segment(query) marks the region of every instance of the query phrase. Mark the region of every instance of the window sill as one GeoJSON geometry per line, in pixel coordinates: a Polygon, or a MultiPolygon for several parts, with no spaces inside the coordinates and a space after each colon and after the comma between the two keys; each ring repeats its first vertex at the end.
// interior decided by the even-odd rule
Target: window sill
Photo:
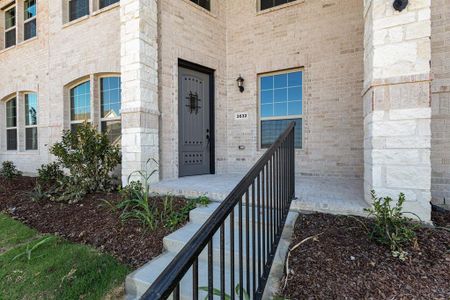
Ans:
{"type": "Polygon", "coordinates": [[[38,38],[36,35],[35,37],[25,40],[13,46],[0,50],[0,54],[8,51],[14,49],[18,49],[25,45],[34,41],[38,39],[38,38]]]}
{"type": "Polygon", "coordinates": [[[63,23],[63,28],[66,28],[76,24],[85,20],[89,18],[90,17],[89,15],[85,15],[85,16],[79,18],[71,21],[64,24],[63,23]]]}
{"type": "Polygon", "coordinates": [[[11,46],[7,48],[5,48],[1,50],[0,49],[0,54],[4,53],[13,49],[16,49],[17,47],[17,45],[13,45],[15,46],[11,46]]]}
{"type": "Polygon", "coordinates": [[[2,152],[2,154],[7,155],[15,155],[19,156],[28,155],[40,155],[40,153],[39,149],[35,150],[25,150],[21,151],[17,150],[6,150],[2,152]]]}
{"type": "Polygon", "coordinates": [[[105,7],[101,9],[97,10],[92,13],[92,16],[96,16],[100,14],[114,9],[119,7],[120,6],[120,2],[116,2],[118,3],[115,3],[111,5],[105,7]]]}
{"type": "Polygon", "coordinates": [[[186,4],[190,6],[199,11],[200,11],[213,18],[217,18],[217,15],[213,13],[213,12],[206,9],[196,4],[189,0],[183,0],[186,4]]]}
{"type": "Polygon", "coordinates": [[[258,16],[273,12],[278,10],[287,8],[293,6],[305,3],[306,0],[298,0],[296,1],[280,5],[267,9],[263,10],[259,10],[256,15],[258,16]]]}

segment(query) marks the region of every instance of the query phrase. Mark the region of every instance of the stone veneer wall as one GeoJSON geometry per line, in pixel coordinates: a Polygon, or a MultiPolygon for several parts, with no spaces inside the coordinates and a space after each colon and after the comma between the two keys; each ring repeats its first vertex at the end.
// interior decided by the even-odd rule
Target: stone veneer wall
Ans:
{"type": "Polygon", "coordinates": [[[363,107],[361,97],[363,85],[363,4],[361,0],[349,0],[297,1],[265,11],[257,12],[256,1],[227,0],[227,119],[228,171],[233,172],[241,172],[249,168],[264,151],[260,150],[258,88],[258,74],[300,67],[304,69],[304,112],[303,143],[305,148],[296,152],[297,174],[319,176],[363,177],[363,107]],[[241,94],[236,87],[236,79],[240,73],[245,80],[245,92],[241,94]],[[238,112],[249,112],[248,120],[235,120],[234,115],[238,112]],[[239,150],[240,145],[245,146],[245,150],[239,150]]]}
{"type": "MultiPolygon", "coordinates": [[[[25,151],[23,131],[19,137],[19,151],[6,151],[5,108],[4,103],[0,103],[0,160],[13,160],[19,169],[27,173],[36,173],[36,169],[51,159],[47,149],[61,137],[61,131],[69,126],[67,117],[68,111],[68,92],[64,87],[68,84],[83,77],[88,79],[92,74],[107,73],[120,73],[120,35],[119,10],[117,5],[113,5],[105,10],[94,12],[88,17],[84,17],[69,24],[63,24],[63,14],[62,1],[38,1],[37,37],[11,48],[0,50],[0,101],[16,92],[29,91],[38,92],[38,124],[39,149],[35,151],[25,151]]],[[[0,0],[0,8],[11,1],[0,0]]],[[[23,122],[24,118],[20,113],[18,122],[23,122]]]]}
{"type": "Polygon", "coordinates": [[[447,0],[432,0],[432,33],[431,37],[432,49],[432,66],[433,80],[431,88],[432,96],[432,151],[431,155],[432,163],[432,192],[433,202],[439,203],[443,203],[445,198],[448,205],[450,202],[450,25],[450,2],[447,0]]]}
{"type": "MultiPolygon", "coordinates": [[[[153,161],[151,166],[146,165],[150,157],[159,162],[159,145],[160,141],[159,126],[159,120],[160,114],[158,102],[158,25],[158,9],[156,1],[129,0],[121,0],[120,5],[120,20],[122,95],[122,183],[127,185],[129,175],[136,171],[145,170],[151,171],[157,167],[153,161]]],[[[158,181],[158,172],[151,180],[158,181]]]]}
{"type": "Polygon", "coordinates": [[[431,117],[430,98],[431,22],[430,17],[431,8],[429,0],[421,0],[411,1],[407,8],[401,13],[394,11],[391,0],[365,0],[365,87],[364,91],[365,163],[365,192],[367,201],[371,203],[370,190],[374,189],[381,196],[390,196],[396,198],[402,192],[406,194],[407,201],[404,208],[408,211],[414,212],[424,221],[430,221],[431,177],[431,117]]]}

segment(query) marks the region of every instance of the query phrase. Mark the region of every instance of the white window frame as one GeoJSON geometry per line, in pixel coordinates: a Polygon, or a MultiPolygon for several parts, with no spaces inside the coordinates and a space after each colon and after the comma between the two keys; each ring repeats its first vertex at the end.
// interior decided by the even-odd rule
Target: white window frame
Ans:
{"type": "Polygon", "coordinates": [[[115,5],[119,5],[120,4],[120,0],[119,1],[108,5],[103,7],[100,7],[100,4],[101,0],[94,0],[95,2],[95,6],[96,4],[95,10],[99,10],[102,11],[107,9],[115,5]]]}
{"type": "Polygon", "coordinates": [[[92,2],[92,0],[88,0],[88,9],[87,14],[84,15],[72,20],[70,20],[70,2],[73,0],[65,0],[67,4],[67,23],[76,22],[76,21],[90,16],[91,14],[92,6],[91,8],[92,2]]]}
{"type": "Polygon", "coordinates": [[[15,3],[10,6],[9,6],[3,10],[4,18],[4,45],[4,49],[10,48],[15,46],[18,42],[17,37],[18,32],[17,27],[18,22],[17,18],[18,14],[18,7],[16,3],[14,2],[15,3]],[[10,27],[11,28],[6,28],[6,13],[12,9],[15,9],[14,16],[14,26],[10,27]],[[15,31],[15,41],[14,45],[6,46],[7,39],[6,38],[6,34],[14,29],[15,31]]]}
{"type": "Polygon", "coordinates": [[[6,150],[9,151],[17,151],[19,146],[18,135],[18,108],[18,95],[16,92],[16,94],[5,101],[5,117],[6,123],[5,121],[6,137],[6,150]],[[16,126],[9,127],[8,124],[8,103],[12,101],[14,100],[16,101],[15,108],[15,112],[16,112],[15,116],[16,126]],[[8,149],[8,131],[10,130],[16,130],[16,145],[15,149],[8,149]]]}
{"type": "Polygon", "coordinates": [[[304,93],[304,68],[292,68],[294,69],[289,69],[258,74],[257,78],[258,82],[258,90],[257,99],[258,103],[257,108],[258,112],[258,146],[260,150],[267,149],[262,147],[262,121],[280,120],[301,119],[302,123],[302,139],[300,148],[295,148],[295,150],[302,150],[305,148],[304,141],[304,112],[305,108],[304,93]],[[302,72],[302,114],[294,115],[278,116],[266,117],[262,117],[261,108],[262,104],[261,103],[261,90],[262,92],[261,83],[261,78],[269,76],[273,76],[283,74],[295,73],[296,72],[302,72]]]}
{"type": "Polygon", "coordinates": [[[264,9],[261,8],[261,1],[263,0],[256,0],[256,6],[257,12],[261,13],[265,12],[269,12],[275,10],[281,9],[293,5],[300,3],[304,3],[306,1],[304,0],[296,0],[289,2],[281,4],[264,9]]]}
{"type": "Polygon", "coordinates": [[[80,80],[73,84],[68,87],[68,92],[69,110],[70,130],[72,127],[72,125],[81,124],[85,122],[90,123],[92,123],[92,115],[93,111],[92,102],[92,87],[93,81],[89,78],[85,78],[81,80],[80,80]],[[84,120],[72,120],[72,90],[81,85],[86,83],[89,82],[89,118],[84,120]]]}
{"type": "Polygon", "coordinates": [[[38,130],[39,118],[39,98],[37,93],[31,92],[25,92],[23,94],[24,116],[25,117],[24,122],[24,126],[25,130],[24,135],[25,141],[24,146],[26,151],[35,151],[39,149],[39,134],[38,130]],[[34,125],[27,125],[26,123],[27,117],[27,113],[26,109],[27,105],[27,95],[29,95],[32,94],[36,95],[36,124],[34,125]],[[26,133],[26,129],[28,129],[29,128],[36,128],[37,134],[37,148],[35,149],[27,149],[26,144],[27,138],[26,133]]]}
{"type": "Polygon", "coordinates": [[[36,8],[36,12],[35,16],[31,17],[32,18],[25,19],[26,8],[25,7],[25,1],[23,1],[23,11],[24,15],[23,20],[24,18],[23,25],[23,39],[24,41],[37,37],[37,18],[38,4],[38,0],[35,1],[36,8]],[[34,20],[36,20],[36,32],[35,36],[31,37],[27,39],[25,39],[25,25],[34,20]]]}
{"type": "Polygon", "coordinates": [[[105,118],[101,116],[102,104],[102,98],[101,94],[102,90],[102,85],[101,83],[102,79],[109,78],[117,78],[121,79],[121,78],[120,74],[109,74],[107,75],[100,75],[98,78],[98,98],[100,103],[99,107],[100,111],[100,122],[107,121],[116,121],[121,120],[121,115],[117,116],[119,117],[111,118],[105,118]]]}
{"type": "MultiPolygon", "coordinates": [[[[101,83],[103,78],[119,78],[121,82],[121,74],[116,74],[112,73],[110,74],[103,74],[99,76],[97,81],[98,87],[99,114],[100,118],[99,131],[102,132],[102,123],[105,122],[115,122],[120,121],[120,122],[122,126],[121,118],[122,120],[121,112],[118,117],[112,118],[106,118],[102,117],[101,112],[102,114],[102,85],[101,83]]],[[[121,108],[122,106],[122,96],[120,100],[121,104],[121,108]]],[[[120,89],[121,91],[121,86],[120,89]]]]}

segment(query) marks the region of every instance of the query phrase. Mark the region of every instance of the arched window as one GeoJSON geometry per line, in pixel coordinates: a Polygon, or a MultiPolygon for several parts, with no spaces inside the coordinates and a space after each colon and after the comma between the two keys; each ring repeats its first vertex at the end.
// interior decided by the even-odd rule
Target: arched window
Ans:
{"type": "Polygon", "coordinates": [[[90,75],[88,79],[73,84],[68,86],[68,93],[70,100],[70,127],[72,131],[75,131],[79,125],[85,122],[91,123],[102,132],[107,134],[112,144],[120,144],[121,140],[121,80],[120,75],[113,73],[109,74],[105,73],[90,75]]]}
{"type": "Polygon", "coordinates": [[[37,124],[38,126],[38,103],[37,94],[33,93],[24,93],[25,119],[25,150],[38,150],[38,129],[37,124]]]}
{"type": "Polygon", "coordinates": [[[119,144],[121,136],[121,112],[120,114],[121,106],[121,81],[120,77],[114,76],[116,77],[100,77],[100,97],[101,119],[101,130],[108,134],[110,141],[114,144],[119,144]]]}
{"type": "Polygon", "coordinates": [[[70,113],[71,129],[76,131],[77,126],[85,121],[90,122],[91,114],[91,106],[90,81],[86,81],[70,89],[70,113]]]}
{"type": "Polygon", "coordinates": [[[7,146],[7,150],[17,150],[17,144],[18,146],[17,137],[17,98],[15,97],[6,102],[6,128],[7,146]]]}

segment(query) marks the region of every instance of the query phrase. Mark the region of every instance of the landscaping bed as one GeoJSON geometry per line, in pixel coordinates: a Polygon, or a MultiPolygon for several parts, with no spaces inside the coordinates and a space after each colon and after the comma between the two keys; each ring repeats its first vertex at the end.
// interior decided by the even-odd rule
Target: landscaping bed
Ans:
{"type": "MultiPolygon", "coordinates": [[[[122,200],[118,192],[89,194],[81,201],[73,204],[56,202],[45,200],[35,202],[31,201],[30,193],[36,185],[36,179],[28,177],[16,177],[10,181],[0,180],[0,210],[35,229],[42,233],[55,234],[73,242],[90,245],[115,257],[120,261],[133,268],[141,266],[160,254],[163,249],[163,237],[180,227],[182,224],[170,229],[159,225],[154,231],[146,230],[139,221],[129,220],[124,224],[120,219],[120,211],[114,207],[122,200]]],[[[174,211],[180,210],[186,204],[186,199],[174,197],[174,211]]],[[[161,201],[157,205],[163,205],[161,201]]]]}
{"type": "MultiPolygon", "coordinates": [[[[289,264],[290,272],[285,289],[281,292],[281,296],[290,299],[450,299],[450,232],[443,229],[425,228],[416,229],[417,242],[404,249],[408,254],[404,262],[393,256],[388,247],[380,245],[369,239],[366,229],[370,227],[372,220],[368,219],[322,214],[306,214],[300,215],[295,226],[291,247],[305,241],[290,253],[289,264]]],[[[449,215],[433,213],[433,218],[437,218],[438,226],[449,227],[449,215]]]]}

